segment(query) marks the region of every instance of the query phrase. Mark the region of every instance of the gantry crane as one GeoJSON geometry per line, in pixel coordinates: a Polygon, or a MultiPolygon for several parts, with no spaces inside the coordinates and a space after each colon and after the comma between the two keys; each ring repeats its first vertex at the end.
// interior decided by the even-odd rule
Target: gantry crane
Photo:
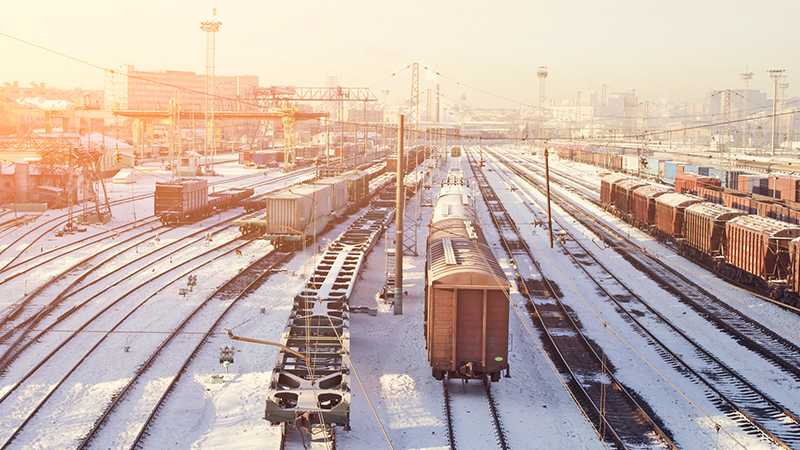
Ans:
{"type": "MultiPolygon", "coordinates": [[[[284,86],[272,86],[263,88],[256,88],[255,93],[256,100],[262,108],[269,109],[276,108],[286,114],[282,122],[284,131],[284,164],[286,168],[294,162],[294,147],[297,139],[294,130],[295,118],[298,111],[294,103],[299,102],[336,102],[337,118],[343,125],[344,119],[344,102],[364,102],[364,122],[366,122],[367,103],[378,101],[369,88],[359,87],[306,87],[284,86]]],[[[366,143],[366,127],[363,134],[366,143]]]]}

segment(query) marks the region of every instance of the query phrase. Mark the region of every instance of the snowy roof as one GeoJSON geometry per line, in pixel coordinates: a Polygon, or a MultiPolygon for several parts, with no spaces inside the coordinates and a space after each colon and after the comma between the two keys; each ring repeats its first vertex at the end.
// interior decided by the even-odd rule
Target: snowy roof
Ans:
{"type": "Polygon", "coordinates": [[[675,208],[686,207],[692,204],[703,201],[699,197],[672,192],[671,193],[667,193],[656,198],[656,203],[666,205],[670,207],[675,208]]]}
{"type": "Polygon", "coordinates": [[[29,97],[16,100],[19,105],[35,107],[39,109],[53,111],[69,109],[73,104],[72,102],[65,100],[58,100],[46,99],[39,97],[29,97]]]}
{"type": "Polygon", "coordinates": [[[432,241],[429,248],[430,268],[429,281],[433,283],[462,286],[466,287],[473,286],[494,287],[500,289],[508,289],[509,284],[503,272],[488,246],[477,241],[461,237],[445,237],[432,241]]]}
{"type": "Polygon", "coordinates": [[[691,205],[686,208],[686,214],[695,214],[710,218],[716,221],[726,221],[738,216],[746,214],[741,210],[727,207],[714,203],[706,202],[702,202],[691,205]]]}
{"type": "Polygon", "coordinates": [[[796,237],[800,236],[800,226],[781,221],[756,215],[742,215],[727,222],[727,226],[746,229],[769,237],[796,237]]]}
{"type": "Polygon", "coordinates": [[[663,194],[674,191],[672,189],[666,186],[652,184],[648,184],[640,187],[634,190],[634,194],[649,198],[656,197],[663,194]]]}

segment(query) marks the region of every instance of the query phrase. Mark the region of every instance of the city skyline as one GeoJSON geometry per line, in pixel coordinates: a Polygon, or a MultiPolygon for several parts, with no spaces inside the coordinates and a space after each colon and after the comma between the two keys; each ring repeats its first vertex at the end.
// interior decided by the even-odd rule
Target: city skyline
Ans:
{"type": "MultiPolygon", "coordinates": [[[[679,2],[668,10],[649,11],[647,6],[625,0],[613,8],[590,4],[582,6],[580,15],[567,5],[511,2],[504,8],[471,3],[442,2],[422,8],[420,4],[406,5],[393,15],[375,16],[368,2],[354,1],[334,5],[327,2],[269,7],[259,4],[218,5],[222,27],[217,37],[217,74],[256,74],[263,84],[321,85],[333,74],[345,85],[365,85],[378,92],[388,89],[392,103],[408,96],[408,72],[391,75],[415,60],[433,70],[422,71],[423,84],[440,82],[444,94],[453,98],[465,92],[475,106],[514,107],[514,103],[486,94],[482,90],[533,105],[537,98],[536,66],[548,65],[548,98],[573,99],[577,91],[598,91],[606,83],[610,92],[635,90],[643,98],[687,101],[703,99],[712,89],[743,88],[739,74],[746,69],[755,73],[751,88],[769,92],[770,81],[765,70],[775,67],[787,68],[790,97],[793,90],[792,75],[800,70],[791,55],[800,38],[781,32],[800,8],[795,2],[777,2],[781,15],[753,5],[714,1],[699,5],[679,2]],[[403,23],[420,24],[404,30],[403,23]]],[[[203,71],[204,39],[198,25],[217,4],[207,1],[160,6],[157,18],[148,16],[150,1],[133,5],[84,2],[81,6],[35,1],[14,7],[14,20],[0,26],[0,31],[108,68],[133,63],[138,69],[203,71]]],[[[18,63],[0,68],[0,81],[43,82],[65,88],[103,89],[104,77],[101,71],[2,37],[0,52],[18,63]]]]}

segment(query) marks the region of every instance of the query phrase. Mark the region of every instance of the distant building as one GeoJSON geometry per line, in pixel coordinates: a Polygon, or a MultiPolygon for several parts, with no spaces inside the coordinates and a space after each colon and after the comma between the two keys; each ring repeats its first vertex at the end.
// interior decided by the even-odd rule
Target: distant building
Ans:
{"type": "MultiPolygon", "coordinates": [[[[177,96],[183,110],[204,110],[205,101],[205,75],[187,71],[168,70],[159,72],[140,71],[128,64],[118,71],[107,74],[105,85],[105,109],[124,109],[165,110],[169,108],[170,101],[177,96]]],[[[215,75],[216,95],[225,99],[214,99],[216,109],[236,110],[235,101],[225,100],[249,97],[258,85],[258,77],[251,75],[231,76],[215,75]]]]}

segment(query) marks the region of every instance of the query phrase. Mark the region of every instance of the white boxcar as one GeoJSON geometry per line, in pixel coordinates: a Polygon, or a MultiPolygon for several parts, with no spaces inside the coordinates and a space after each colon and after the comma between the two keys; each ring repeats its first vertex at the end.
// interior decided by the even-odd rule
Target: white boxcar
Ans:
{"type": "Polygon", "coordinates": [[[280,234],[313,236],[319,234],[332,219],[332,186],[321,184],[304,184],[270,195],[266,197],[265,227],[264,231],[268,234],[280,234]]]}

